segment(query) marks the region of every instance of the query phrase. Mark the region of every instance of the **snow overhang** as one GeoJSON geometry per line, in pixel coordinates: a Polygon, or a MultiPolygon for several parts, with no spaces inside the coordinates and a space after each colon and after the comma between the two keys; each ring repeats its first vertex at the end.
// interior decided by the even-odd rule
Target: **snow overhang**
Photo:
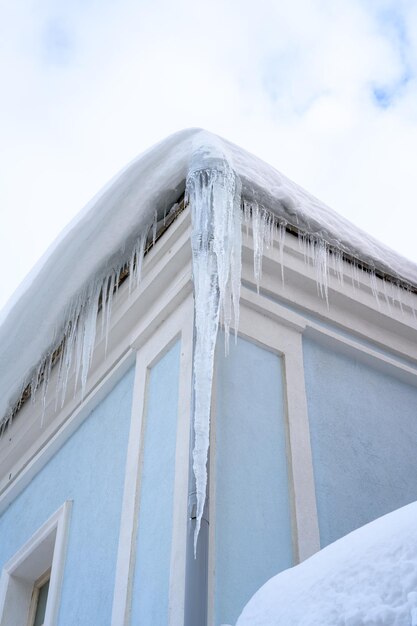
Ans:
{"type": "Polygon", "coordinates": [[[192,171],[222,168],[223,161],[233,168],[241,185],[242,198],[272,211],[290,230],[324,241],[332,248],[399,283],[417,288],[417,267],[354,226],[273,168],[254,156],[226,141],[199,129],[190,129],[174,134],[141,155],[113,178],[67,227],[47,251],[15,293],[0,315],[0,419],[8,414],[33,375],[40,361],[60,344],[72,307],[88,292],[90,284],[99,281],[128,261],[140,233],[148,231],[156,219],[160,219],[184,193],[186,180],[192,171]]]}

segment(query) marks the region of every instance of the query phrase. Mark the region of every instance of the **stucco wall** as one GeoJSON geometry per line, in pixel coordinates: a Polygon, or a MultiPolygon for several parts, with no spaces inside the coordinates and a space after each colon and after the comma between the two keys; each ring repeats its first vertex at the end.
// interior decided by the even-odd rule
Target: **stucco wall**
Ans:
{"type": "Polygon", "coordinates": [[[0,568],[66,500],[73,500],[60,610],[58,622],[59,626],[105,626],[110,624],[120,520],[127,442],[130,419],[134,372],[132,368],[119,382],[108,395],[92,412],[79,428],[17,498],[0,518],[0,568]]]}
{"type": "Polygon", "coordinates": [[[417,499],[417,388],[403,382],[362,362],[310,339],[304,339],[303,344],[306,387],[320,531],[321,545],[324,546],[373,519],[417,499]]]}
{"type": "Polygon", "coordinates": [[[236,346],[231,337],[229,355],[224,358],[224,347],[220,344],[217,357],[217,394],[215,464],[216,496],[215,503],[210,503],[210,516],[215,515],[215,624],[235,623],[243,607],[255,591],[271,576],[292,565],[292,546],[285,435],[282,361],[279,356],[243,339],[239,339],[236,346]]]}
{"type": "Polygon", "coordinates": [[[143,457],[141,473],[135,572],[133,585],[131,622],[132,626],[148,625],[157,626],[166,626],[168,622],[169,581],[172,538],[173,512],[173,502],[178,402],[180,343],[179,341],[151,368],[148,379],[144,428],[143,457]]]}

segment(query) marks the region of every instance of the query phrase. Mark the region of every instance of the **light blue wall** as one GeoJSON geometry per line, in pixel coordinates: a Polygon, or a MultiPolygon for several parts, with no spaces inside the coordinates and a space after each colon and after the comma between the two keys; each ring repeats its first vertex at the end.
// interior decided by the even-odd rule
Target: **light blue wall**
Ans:
{"type": "Polygon", "coordinates": [[[303,339],[306,387],[321,541],[324,546],[360,526],[386,513],[417,499],[417,389],[395,378],[351,357],[335,351],[310,339],[303,339]]]}
{"type": "Polygon", "coordinates": [[[169,576],[172,538],[173,506],[179,377],[180,345],[179,340],[152,368],[149,374],[147,390],[147,410],[145,418],[144,452],[142,469],[135,570],[132,600],[132,626],[167,626],[168,619],[169,576]]]}
{"type": "Polygon", "coordinates": [[[73,504],[69,530],[69,538],[58,624],[62,626],[103,626],[110,625],[124,477],[126,452],[130,418],[134,371],[130,370],[41,471],[37,475],[0,518],[0,568],[66,500],[73,500],[73,504]]]}
{"type": "Polygon", "coordinates": [[[216,465],[216,502],[210,504],[210,509],[215,508],[215,625],[235,622],[245,604],[257,589],[271,576],[292,565],[292,544],[284,417],[282,361],[280,357],[246,340],[239,339],[236,346],[231,338],[229,355],[224,358],[224,349],[221,345],[217,357],[216,465]]]}

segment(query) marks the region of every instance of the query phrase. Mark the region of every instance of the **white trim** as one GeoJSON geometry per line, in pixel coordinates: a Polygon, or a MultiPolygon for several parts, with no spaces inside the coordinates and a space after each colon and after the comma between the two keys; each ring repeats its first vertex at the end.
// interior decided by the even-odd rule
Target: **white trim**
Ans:
{"type": "Polygon", "coordinates": [[[57,621],[62,584],[68,535],[71,501],[66,501],[32,536],[3,567],[0,583],[0,626],[20,626],[22,620],[29,611],[33,587],[37,579],[45,572],[47,568],[51,567],[50,583],[45,617],[44,626],[55,626],[57,621]],[[21,609],[22,613],[16,613],[21,609]]]}
{"type": "Polygon", "coordinates": [[[320,540],[316,498],[309,425],[306,395],[302,342],[302,334],[287,331],[286,344],[285,350],[283,355],[285,380],[284,385],[287,408],[289,453],[289,477],[293,492],[295,544],[295,562],[301,562],[320,549],[320,540]]]}
{"type": "Polygon", "coordinates": [[[324,327],[319,324],[310,321],[307,322],[305,336],[318,339],[323,344],[327,344],[332,346],[332,348],[360,359],[378,369],[389,372],[393,376],[413,386],[417,386],[417,365],[408,364],[386,353],[377,350],[352,338],[346,337],[336,331],[324,327]]]}
{"type": "Polygon", "coordinates": [[[184,622],[184,613],[187,539],[187,526],[188,520],[187,513],[189,469],[189,460],[192,383],[194,316],[193,298],[191,294],[184,306],[181,333],[181,347],[179,385],[178,414],[176,449],[174,496],[172,543],[170,570],[169,599],[169,626],[182,626],[184,622]]]}
{"type": "MultiPolygon", "coordinates": [[[[281,315],[285,309],[268,302],[266,308],[267,316],[260,310],[247,306],[243,301],[241,309],[241,319],[238,334],[275,352],[283,357],[284,373],[283,387],[286,413],[288,468],[289,485],[293,511],[292,517],[294,558],[296,562],[302,561],[320,549],[320,544],[315,489],[305,385],[302,345],[302,334],[303,324],[298,323],[291,311],[288,319],[281,323],[278,315],[270,315],[274,307],[281,315]]],[[[243,294],[244,302],[248,294],[243,294]]],[[[260,298],[262,305],[264,299],[260,298]]]]}
{"type": "Polygon", "coordinates": [[[131,598],[135,559],[135,555],[142,459],[143,455],[143,424],[146,411],[146,388],[148,373],[153,364],[163,355],[177,338],[181,337],[180,377],[174,494],[173,526],[169,594],[169,625],[180,626],[184,618],[185,575],[185,555],[188,470],[189,424],[190,417],[193,314],[193,303],[191,294],[185,299],[144,344],[139,335],[135,341],[140,347],[137,353],[134,391],[131,422],[126,463],[125,479],[112,611],[111,626],[127,626],[130,622],[131,598]]]}
{"type": "Polygon", "coordinates": [[[138,480],[140,452],[142,437],[143,410],[146,382],[146,369],[140,366],[144,355],[136,352],[136,361],[135,378],[132,402],[131,421],[127,452],[123,498],[119,536],[118,552],[116,565],[115,582],[111,626],[121,625],[126,626],[130,623],[130,600],[133,577],[133,551],[136,534],[137,516],[138,480]]]}

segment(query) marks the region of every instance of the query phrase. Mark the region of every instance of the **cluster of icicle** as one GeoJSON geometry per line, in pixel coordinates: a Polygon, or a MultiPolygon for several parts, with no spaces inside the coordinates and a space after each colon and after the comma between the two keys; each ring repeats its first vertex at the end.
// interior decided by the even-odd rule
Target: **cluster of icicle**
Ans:
{"type": "Polygon", "coordinates": [[[297,234],[299,248],[306,266],[311,266],[314,271],[318,295],[323,298],[329,308],[329,279],[331,275],[335,276],[342,287],[347,275],[354,289],[362,288],[365,282],[369,288],[380,308],[380,291],[382,287],[383,297],[390,311],[391,306],[397,305],[402,311],[404,306],[408,307],[416,318],[414,295],[409,285],[399,280],[379,280],[377,270],[351,255],[347,256],[341,250],[318,235],[304,232],[261,205],[242,199],[242,207],[247,236],[249,236],[249,227],[252,231],[254,262],[254,276],[258,292],[262,275],[262,262],[265,250],[273,249],[275,241],[278,247],[282,282],[284,286],[284,266],[283,259],[286,231],[290,229],[297,234]]]}
{"type": "Polygon", "coordinates": [[[351,254],[345,255],[342,251],[319,236],[298,231],[298,237],[299,247],[303,255],[305,264],[312,267],[315,271],[315,276],[318,294],[325,300],[329,309],[328,283],[331,275],[335,276],[342,287],[346,276],[354,289],[363,289],[364,284],[371,291],[379,309],[381,305],[380,297],[382,287],[382,295],[390,312],[392,307],[398,306],[402,313],[404,305],[410,310],[416,319],[415,296],[410,285],[400,280],[395,280],[391,277],[386,281],[383,272],[355,257],[351,254]]]}
{"type": "Polygon", "coordinates": [[[239,305],[241,278],[241,231],[240,182],[227,161],[219,159],[214,168],[193,170],[187,178],[187,200],[191,206],[192,228],[191,236],[195,309],[194,382],[194,432],[193,469],[196,483],[197,505],[194,547],[195,552],[206,497],[207,481],[207,458],[208,454],[214,356],[220,318],[223,322],[227,344],[232,316],[237,331],[239,320],[239,305]]]}
{"type": "MultiPolygon", "coordinates": [[[[65,317],[66,321],[58,341],[44,356],[28,382],[23,385],[21,399],[26,388],[34,404],[40,393],[43,410],[41,425],[42,426],[52,368],[57,369],[55,393],[55,409],[63,406],[67,393],[70,374],[74,373],[73,387],[74,395],[80,383],[82,399],[85,394],[88,373],[90,368],[97,334],[105,341],[105,351],[107,347],[113,299],[118,289],[123,271],[128,273],[129,293],[139,284],[146,245],[149,238],[155,242],[157,221],[155,216],[153,224],[138,236],[129,254],[101,276],[97,277],[81,291],[70,305],[65,317]],[[101,328],[97,330],[98,311],[101,310],[101,328]]],[[[19,403],[0,423],[0,437],[11,420],[20,407],[19,403]]]]}

